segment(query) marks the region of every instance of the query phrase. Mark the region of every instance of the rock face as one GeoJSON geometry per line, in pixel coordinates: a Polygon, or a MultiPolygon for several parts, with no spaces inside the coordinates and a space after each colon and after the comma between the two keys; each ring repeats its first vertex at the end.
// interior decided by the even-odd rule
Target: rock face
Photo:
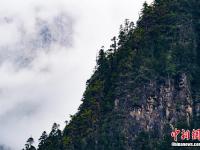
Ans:
{"type": "MultiPolygon", "coordinates": [[[[163,139],[163,132],[168,128],[169,132],[175,128],[178,121],[182,120],[186,122],[189,127],[192,119],[193,112],[193,108],[192,99],[190,91],[190,86],[187,80],[187,76],[184,72],[177,77],[178,78],[172,79],[165,79],[148,84],[140,88],[143,94],[134,92],[133,90],[132,94],[140,96],[140,103],[136,104],[130,105],[131,101],[134,101],[134,97],[130,96],[131,95],[127,96],[126,101],[122,100],[120,105],[118,107],[122,106],[122,107],[126,106],[126,108],[120,108],[126,110],[127,115],[126,118],[126,123],[125,133],[127,137],[130,141],[134,141],[135,135],[138,135],[142,131],[151,132],[155,132],[156,137],[163,139]]],[[[131,144],[130,150],[132,146],[131,144]]],[[[197,109],[200,107],[196,108],[197,109]]]]}
{"type": "MultiPolygon", "coordinates": [[[[200,12],[199,10],[200,2],[196,0],[155,0],[155,2],[150,6],[145,3],[136,27],[130,22],[126,20],[124,25],[120,30],[118,45],[113,37],[114,43],[106,53],[101,48],[97,61],[97,65],[93,75],[87,82],[87,87],[82,100],[83,102],[79,108],[79,111],[73,116],[71,120],[66,126],[61,136],[62,140],[58,140],[57,145],[61,145],[59,149],[80,150],[145,150],[174,149],[171,146],[171,131],[176,128],[185,129],[199,128],[200,108],[200,59],[199,61],[200,53],[200,12]]],[[[40,147],[46,147],[47,150],[56,145],[44,145],[40,147]]],[[[51,137],[47,137],[46,143],[53,143],[51,137]]]]}
{"type": "MultiPolygon", "coordinates": [[[[163,84],[159,84],[155,83],[151,85],[146,85],[148,86],[143,89],[144,95],[142,96],[146,99],[143,104],[135,107],[133,105],[133,111],[129,112],[133,118],[135,117],[139,119],[135,119],[137,120],[144,119],[146,123],[142,123],[142,124],[146,124],[145,130],[148,130],[154,127],[152,126],[156,120],[164,120],[169,123],[173,125],[173,123],[174,123],[181,118],[186,120],[188,117],[188,124],[190,124],[190,121],[192,117],[192,100],[189,87],[187,82],[187,78],[185,74],[181,74],[180,80],[178,84],[180,86],[176,86],[175,81],[176,80],[171,79],[167,79],[163,84]],[[137,115],[132,115],[135,113],[137,115]]],[[[161,128],[162,127],[162,123],[159,123],[161,128]]]]}

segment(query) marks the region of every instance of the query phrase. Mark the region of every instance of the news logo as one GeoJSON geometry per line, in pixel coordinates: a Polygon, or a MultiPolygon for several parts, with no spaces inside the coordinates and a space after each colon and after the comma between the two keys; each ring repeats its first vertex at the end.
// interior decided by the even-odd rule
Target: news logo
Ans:
{"type": "Polygon", "coordinates": [[[171,132],[171,137],[172,137],[174,142],[171,143],[171,146],[200,146],[200,143],[196,143],[198,141],[200,141],[200,129],[194,129],[191,131],[192,130],[188,130],[182,129],[182,130],[175,128],[176,129],[171,132]],[[179,141],[190,141],[190,143],[184,143],[179,141]],[[194,141],[195,143],[191,143],[191,141],[194,141]],[[178,141],[180,142],[177,142],[178,141]]]}

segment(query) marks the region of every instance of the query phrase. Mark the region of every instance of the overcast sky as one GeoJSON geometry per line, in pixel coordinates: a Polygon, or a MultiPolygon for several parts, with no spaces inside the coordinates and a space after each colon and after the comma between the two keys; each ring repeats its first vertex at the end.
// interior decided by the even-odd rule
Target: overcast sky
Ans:
{"type": "MultiPolygon", "coordinates": [[[[43,130],[49,131],[54,121],[60,124],[62,129],[64,126],[64,121],[69,119],[69,114],[74,114],[81,102],[82,95],[85,89],[86,80],[90,77],[94,69],[96,56],[101,46],[103,45],[108,48],[112,37],[118,34],[120,24],[127,18],[135,22],[138,18],[144,0],[14,0],[0,0],[0,94],[0,145],[5,145],[10,147],[14,150],[20,150],[29,136],[34,136],[36,143],[43,130]]],[[[149,3],[153,0],[148,0],[149,3]]]]}

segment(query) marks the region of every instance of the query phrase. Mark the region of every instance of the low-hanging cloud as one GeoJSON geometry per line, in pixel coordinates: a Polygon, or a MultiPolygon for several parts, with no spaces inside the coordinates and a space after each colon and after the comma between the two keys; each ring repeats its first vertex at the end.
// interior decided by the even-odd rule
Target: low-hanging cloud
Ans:
{"type": "Polygon", "coordinates": [[[14,11],[10,14],[6,13],[0,17],[0,30],[1,34],[0,47],[0,120],[0,126],[3,130],[0,133],[0,145],[7,145],[3,147],[10,147],[13,149],[19,149],[23,147],[22,140],[25,144],[25,137],[27,138],[31,132],[36,132],[38,127],[44,128],[45,122],[52,123],[45,117],[54,118],[64,113],[58,110],[62,105],[69,109],[73,109],[73,107],[69,108],[62,102],[71,96],[69,95],[65,95],[64,89],[68,88],[68,83],[72,84],[66,80],[65,76],[70,77],[70,73],[68,73],[73,65],[68,67],[68,62],[67,58],[70,54],[68,52],[73,45],[73,34],[74,20],[71,14],[63,10],[47,13],[41,4],[39,9],[37,5],[33,5],[31,11],[22,11],[21,13],[30,13],[31,19],[25,17],[17,10],[18,15],[14,15],[14,11]]]}
{"type": "Polygon", "coordinates": [[[25,27],[26,20],[22,20],[18,17],[13,17],[11,16],[0,18],[1,22],[0,23],[0,30],[3,35],[8,36],[1,39],[4,39],[0,41],[0,65],[6,61],[11,62],[15,65],[20,65],[20,67],[29,65],[34,59],[34,58],[38,56],[36,55],[42,51],[46,52],[50,51],[52,46],[57,45],[67,48],[72,46],[73,23],[73,19],[65,13],[60,12],[59,14],[55,14],[55,16],[51,16],[51,18],[43,18],[35,17],[34,21],[33,31],[30,31],[30,29],[25,27]],[[5,35],[4,32],[8,32],[5,35]]]}
{"type": "Polygon", "coordinates": [[[81,102],[81,98],[85,87],[85,82],[91,74],[95,65],[97,51],[102,45],[109,46],[111,37],[118,33],[119,26],[125,18],[129,18],[135,21],[138,17],[138,15],[144,0],[133,1],[133,0],[57,0],[18,0],[16,1],[9,0],[0,2],[1,9],[0,12],[0,129],[0,150],[4,147],[9,147],[13,150],[18,150],[22,148],[26,140],[29,136],[33,136],[36,142],[43,130],[49,131],[53,122],[57,122],[64,126],[64,121],[69,119],[69,114],[75,113],[81,102]]]}

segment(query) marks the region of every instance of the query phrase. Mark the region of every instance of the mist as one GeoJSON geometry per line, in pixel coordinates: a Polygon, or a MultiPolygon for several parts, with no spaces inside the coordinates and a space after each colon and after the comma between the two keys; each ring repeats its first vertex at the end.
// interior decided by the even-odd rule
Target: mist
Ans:
{"type": "Polygon", "coordinates": [[[63,128],[70,115],[76,113],[78,107],[81,103],[81,99],[85,88],[85,82],[92,74],[95,66],[95,62],[98,51],[103,44],[107,48],[109,48],[111,37],[118,35],[119,27],[124,21],[127,18],[135,22],[138,18],[144,0],[68,0],[18,0],[14,1],[9,0],[5,1],[0,1],[1,10],[0,11],[0,89],[0,144],[15,150],[22,149],[28,137],[33,136],[37,145],[37,140],[44,130],[49,132],[53,123],[56,122],[63,128]]]}

